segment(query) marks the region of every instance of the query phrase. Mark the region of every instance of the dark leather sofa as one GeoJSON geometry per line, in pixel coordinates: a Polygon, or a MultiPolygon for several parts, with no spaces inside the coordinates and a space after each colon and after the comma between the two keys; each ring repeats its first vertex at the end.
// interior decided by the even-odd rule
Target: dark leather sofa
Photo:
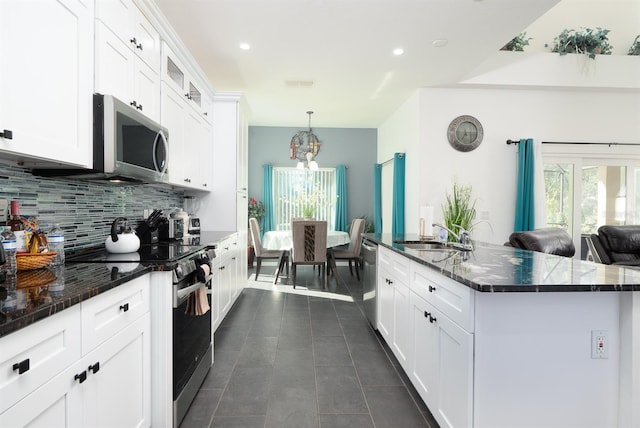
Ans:
{"type": "Polygon", "coordinates": [[[640,266],[640,225],[622,225],[618,226],[608,225],[603,225],[598,229],[597,234],[592,234],[590,237],[595,252],[594,259],[604,264],[635,266],[640,266]]]}
{"type": "Polygon", "coordinates": [[[571,237],[564,229],[549,227],[551,228],[543,228],[531,231],[524,231],[512,233],[509,238],[509,244],[514,247],[523,249],[568,257],[572,257],[575,253],[575,247],[571,237]]]}

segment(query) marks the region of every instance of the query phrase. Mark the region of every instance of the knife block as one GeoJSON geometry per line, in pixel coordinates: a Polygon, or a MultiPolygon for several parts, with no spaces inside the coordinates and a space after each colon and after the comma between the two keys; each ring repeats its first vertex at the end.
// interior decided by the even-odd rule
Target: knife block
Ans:
{"type": "Polygon", "coordinates": [[[142,245],[148,245],[155,244],[159,242],[159,236],[158,229],[150,229],[146,222],[141,222],[136,231],[142,245]]]}

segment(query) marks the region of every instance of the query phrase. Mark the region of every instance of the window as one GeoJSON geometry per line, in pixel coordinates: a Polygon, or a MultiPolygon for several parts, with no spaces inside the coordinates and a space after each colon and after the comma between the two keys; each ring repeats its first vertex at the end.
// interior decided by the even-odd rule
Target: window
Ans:
{"type": "Polygon", "coordinates": [[[578,254],[584,256],[587,251],[583,248],[582,236],[595,233],[601,225],[609,224],[616,225],[640,223],[640,216],[636,207],[640,207],[640,197],[636,191],[640,183],[640,155],[637,148],[629,147],[596,147],[580,145],[582,153],[568,152],[573,147],[543,146],[544,170],[547,216],[547,226],[560,227],[568,231],[573,237],[578,254]]]}
{"type": "Polygon", "coordinates": [[[316,170],[289,168],[274,168],[272,184],[274,224],[276,230],[290,230],[292,217],[305,217],[303,209],[307,208],[313,212],[312,217],[317,220],[323,220],[327,221],[328,230],[333,230],[335,221],[336,179],[336,168],[323,168],[316,170]]]}

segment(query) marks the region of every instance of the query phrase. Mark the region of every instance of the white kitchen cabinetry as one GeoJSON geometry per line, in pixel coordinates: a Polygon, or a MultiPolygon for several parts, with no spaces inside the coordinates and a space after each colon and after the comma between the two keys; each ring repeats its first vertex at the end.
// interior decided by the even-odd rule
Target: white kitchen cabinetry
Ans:
{"type": "Polygon", "coordinates": [[[0,56],[6,61],[0,69],[0,150],[4,157],[15,159],[40,159],[87,167],[92,165],[92,147],[91,143],[93,76],[93,0],[52,0],[44,2],[24,1],[0,1],[0,14],[3,18],[0,28],[0,56]]]}
{"type": "Polygon", "coordinates": [[[96,22],[95,87],[95,92],[112,95],[140,111],[148,117],[156,121],[160,122],[160,78],[157,70],[153,69],[126,44],[121,40],[101,22],[96,22]]]}
{"type": "Polygon", "coordinates": [[[378,328],[384,338],[391,347],[402,366],[406,369],[408,365],[408,361],[410,345],[410,325],[409,276],[410,262],[407,258],[397,255],[383,247],[379,247],[378,252],[378,328]]]}
{"type": "Polygon", "coordinates": [[[17,370],[2,370],[10,376],[2,385],[0,426],[98,426],[144,427],[150,425],[150,338],[149,291],[150,275],[146,275],[70,308],[0,340],[0,364],[18,364],[28,358],[31,363],[30,369],[19,375],[17,370]],[[82,320],[96,320],[88,325],[86,330],[82,320]]]}

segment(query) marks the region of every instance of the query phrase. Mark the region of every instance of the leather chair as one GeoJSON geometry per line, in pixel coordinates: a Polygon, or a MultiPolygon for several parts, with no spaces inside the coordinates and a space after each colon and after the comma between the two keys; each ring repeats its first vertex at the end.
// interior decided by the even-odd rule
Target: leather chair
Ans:
{"type": "Polygon", "coordinates": [[[640,267],[640,225],[622,225],[618,226],[610,225],[603,225],[598,229],[597,233],[590,236],[592,244],[592,251],[595,261],[605,264],[640,267]]]}
{"type": "Polygon", "coordinates": [[[573,257],[575,253],[575,247],[571,237],[564,229],[549,227],[551,228],[543,228],[531,231],[524,231],[512,233],[509,238],[509,244],[514,247],[534,251],[568,257],[573,257]]]}

